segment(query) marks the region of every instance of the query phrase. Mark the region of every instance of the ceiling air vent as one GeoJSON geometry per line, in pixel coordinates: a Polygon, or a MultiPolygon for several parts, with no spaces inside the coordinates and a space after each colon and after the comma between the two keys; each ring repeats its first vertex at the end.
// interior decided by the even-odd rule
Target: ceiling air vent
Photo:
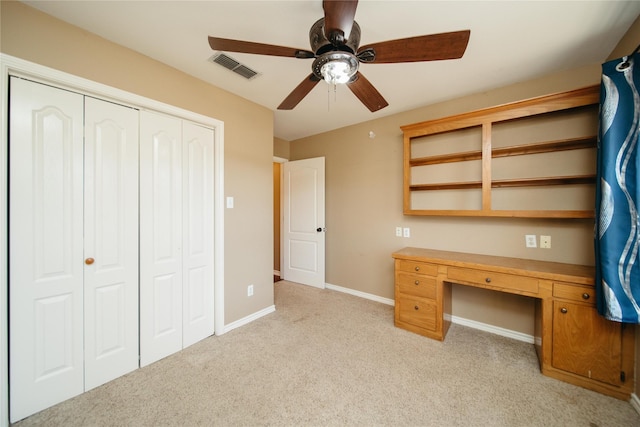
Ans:
{"type": "Polygon", "coordinates": [[[220,65],[249,80],[259,75],[259,73],[244,65],[227,55],[223,53],[218,53],[210,58],[210,61],[220,65]]]}

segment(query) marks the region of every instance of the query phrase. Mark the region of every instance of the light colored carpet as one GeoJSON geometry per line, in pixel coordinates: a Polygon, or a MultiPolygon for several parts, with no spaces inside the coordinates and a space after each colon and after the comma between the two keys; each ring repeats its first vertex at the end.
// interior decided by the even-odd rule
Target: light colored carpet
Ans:
{"type": "Polygon", "coordinates": [[[21,427],[38,425],[57,426],[346,426],[581,426],[589,427],[640,426],[640,417],[628,403],[546,377],[540,373],[532,345],[453,324],[444,342],[436,341],[393,327],[393,307],[333,291],[317,289],[282,281],[275,284],[276,312],[221,336],[209,338],[183,351],[30,417],[16,424],[21,427]]]}

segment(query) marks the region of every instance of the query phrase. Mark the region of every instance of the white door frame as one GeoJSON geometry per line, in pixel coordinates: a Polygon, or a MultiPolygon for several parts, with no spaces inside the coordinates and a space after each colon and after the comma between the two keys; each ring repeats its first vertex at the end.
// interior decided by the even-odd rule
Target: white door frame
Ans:
{"type": "Polygon", "coordinates": [[[214,209],[214,278],[215,334],[220,336],[225,332],[224,317],[224,132],[224,123],[219,120],[166,104],[44,66],[9,55],[0,53],[0,131],[2,135],[0,141],[0,427],[9,425],[8,402],[8,327],[7,323],[8,303],[7,299],[8,285],[8,255],[7,251],[8,239],[7,221],[8,217],[7,181],[8,167],[8,81],[10,75],[25,77],[35,81],[60,87],[138,108],[144,108],[161,112],[189,120],[214,129],[215,174],[214,209]]]}
{"type": "MultiPolygon", "coordinates": [[[[283,262],[283,232],[282,228],[283,224],[283,199],[282,195],[283,181],[283,164],[290,160],[275,156],[274,155],[273,160],[274,163],[279,163],[281,166],[280,174],[279,178],[280,182],[280,198],[279,202],[280,208],[280,216],[278,219],[280,223],[280,236],[274,236],[274,239],[277,238],[280,240],[280,249],[279,260],[280,270],[278,273],[280,278],[283,278],[282,268],[283,262]]],[[[274,276],[276,273],[274,269],[274,276]]]]}

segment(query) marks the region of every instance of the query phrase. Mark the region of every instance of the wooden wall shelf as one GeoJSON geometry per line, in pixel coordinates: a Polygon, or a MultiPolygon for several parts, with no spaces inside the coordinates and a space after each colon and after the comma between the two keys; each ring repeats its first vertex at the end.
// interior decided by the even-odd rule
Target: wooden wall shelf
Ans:
{"type": "MultiPolygon", "coordinates": [[[[562,206],[567,196],[555,196],[560,205],[556,208],[495,208],[492,189],[514,188],[549,188],[563,186],[586,186],[585,192],[595,194],[595,164],[581,164],[584,170],[565,175],[564,170],[549,174],[542,171],[538,174],[528,170],[525,177],[512,176],[496,178],[491,177],[497,174],[493,159],[526,157],[525,165],[535,155],[550,153],[595,151],[597,140],[595,133],[597,129],[597,107],[599,100],[599,85],[586,88],[549,95],[401,127],[404,134],[404,214],[409,215],[430,215],[559,218],[594,218],[594,207],[587,204],[579,208],[562,206]],[[469,209],[469,196],[460,192],[456,197],[465,208],[420,207],[414,199],[416,193],[446,191],[450,197],[453,190],[481,190],[481,197],[475,196],[480,201],[477,207],[469,209]],[[561,137],[507,144],[496,145],[494,133],[505,130],[504,123],[515,124],[514,130],[508,130],[499,136],[516,142],[519,138],[530,139],[535,132],[554,134],[560,128],[561,137]],[[479,139],[476,150],[460,150],[456,148],[456,132],[463,132],[475,129],[479,139]],[[462,168],[474,167],[480,171],[476,179],[448,179],[457,172],[455,164],[462,168]],[[432,182],[443,169],[430,173],[423,168],[451,165],[450,173],[446,173],[447,182],[432,182]],[[416,144],[436,147],[433,154],[423,155],[413,153],[416,144]],[[564,124],[566,114],[581,118],[576,123],[564,124]],[[448,133],[446,142],[438,141],[432,137],[448,133]],[[547,131],[547,123],[556,126],[556,130],[547,131]],[[525,127],[517,129],[523,122],[525,127]],[[415,173],[420,168],[421,174],[415,173]]],[[[567,164],[586,163],[576,157],[576,161],[566,160],[567,164]]],[[[510,168],[518,171],[522,168],[515,164],[510,168]]]]}

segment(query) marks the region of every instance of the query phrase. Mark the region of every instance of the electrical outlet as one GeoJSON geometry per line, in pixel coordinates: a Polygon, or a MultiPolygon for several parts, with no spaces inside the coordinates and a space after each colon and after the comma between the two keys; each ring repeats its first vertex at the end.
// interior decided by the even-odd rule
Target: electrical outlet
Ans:
{"type": "Polygon", "coordinates": [[[249,284],[247,288],[247,296],[253,296],[254,292],[254,286],[253,284],[249,284]]]}
{"type": "Polygon", "coordinates": [[[410,237],[410,228],[406,227],[403,230],[403,237],[407,237],[406,238],[410,237]]]}
{"type": "Polygon", "coordinates": [[[536,235],[525,235],[525,239],[526,247],[529,248],[536,248],[537,246],[537,242],[536,235]]]}
{"type": "Polygon", "coordinates": [[[396,227],[395,233],[396,237],[402,237],[402,232],[403,234],[402,227],[396,227]]]}
{"type": "Polygon", "coordinates": [[[540,248],[551,248],[551,236],[541,235],[540,238],[540,248]]]}

